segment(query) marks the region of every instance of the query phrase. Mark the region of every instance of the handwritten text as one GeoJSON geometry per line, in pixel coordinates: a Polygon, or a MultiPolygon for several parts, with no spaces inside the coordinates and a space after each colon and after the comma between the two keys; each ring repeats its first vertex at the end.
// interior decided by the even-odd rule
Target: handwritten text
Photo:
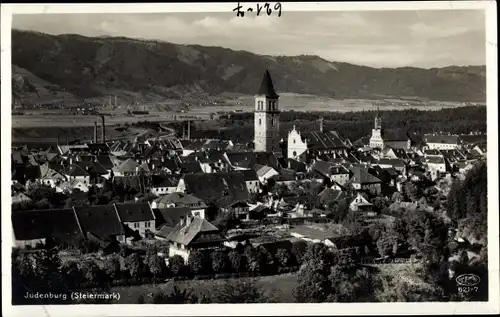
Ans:
{"type": "Polygon", "coordinates": [[[277,11],[277,16],[281,18],[282,7],[280,2],[276,3],[272,9],[271,7],[272,6],[268,3],[263,4],[265,5],[257,4],[255,10],[254,9],[253,7],[243,8],[243,6],[238,1],[238,5],[233,11],[237,12],[237,17],[244,17],[245,13],[245,11],[248,12],[255,12],[258,17],[261,13],[264,8],[265,10],[264,14],[265,12],[269,17],[273,12],[273,8],[276,13],[277,11]]]}

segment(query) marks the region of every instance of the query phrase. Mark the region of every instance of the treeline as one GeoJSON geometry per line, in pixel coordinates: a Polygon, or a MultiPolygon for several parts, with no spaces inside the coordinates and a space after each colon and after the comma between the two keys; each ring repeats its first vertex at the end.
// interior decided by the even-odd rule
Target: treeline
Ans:
{"type": "MultiPolygon", "coordinates": [[[[389,137],[394,136],[405,136],[407,131],[420,135],[430,133],[443,131],[455,134],[466,134],[477,131],[486,133],[486,107],[478,106],[468,106],[455,108],[447,108],[435,111],[430,111],[413,109],[380,111],[383,125],[389,137]]],[[[371,134],[375,115],[375,111],[342,112],[301,112],[287,111],[280,114],[280,137],[287,139],[288,133],[294,126],[302,132],[319,131],[319,118],[324,117],[324,130],[334,130],[344,137],[354,141],[371,134]]],[[[215,129],[199,129],[195,123],[191,128],[191,138],[213,138],[230,139],[236,142],[246,143],[252,141],[254,136],[253,113],[237,113],[225,120],[220,120],[220,128],[215,129]]],[[[182,126],[176,123],[175,128],[180,136],[182,132],[182,126]]]]}
{"type": "MultiPolygon", "coordinates": [[[[113,286],[125,286],[152,283],[163,283],[167,279],[181,280],[190,279],[217,279],[234,277],[257,276],[287,273],[296,271],[302,260],[307,248],[307,243],[303,241],[297,241],[289,250],[284,248],[272,251],[264,247],[240,246],[233,250],[228,249],[197,251],[192,251],[187,264],[179,254],[169,258],[167,263],[164,257],[158,255],[158,249],[152,248],[146,252],[139,250],[133,250],[124,246],[118,255],[107,257],[103,260],[91,259],[62,261],[57,248],[43,248],[35,250],[21,251],[15,248],[12,254],[13,302],[17,304],[41,304],[42,303],[23,298],[27,291],[34,292],[40,292],[67,293],[75,290],[92,289],[106,290],[113,286]]],[[[98,247],[89,242],[77,246],[83,253],[90,252],[96,252],[98,247]]],[[[51,303],[61,303],[58,298],[42,304],[51,303]]]]}

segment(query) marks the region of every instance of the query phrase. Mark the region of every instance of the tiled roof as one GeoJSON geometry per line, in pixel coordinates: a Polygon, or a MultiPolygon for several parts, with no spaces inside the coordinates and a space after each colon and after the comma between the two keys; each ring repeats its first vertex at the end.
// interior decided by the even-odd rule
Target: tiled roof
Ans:
{"type": "Polygon", "coordinates": [[[86,233],[90,233],[103,238],[115,235],[121,235],[126,234],[121,223],[114,205],[100,205],[98,206],[74,206],[75,210],[82,229],[86,233]]]}
{"type": "Polygon", "coordinates": [[[176,175],[152,175],[151,184],[152,187],[175,187],[179,184],[180,177],[176,175]]]}
{"type": "MultiPolygon", "coordinates": [[[[213,225],[206,220],[198,217],[194,217],[189,225],[183,227],[179,226],[172,232],[168,235],[168,240],[179,243],[183,245],[190,245],[199,233],[213,233],[220,234],[218,228],[213,225]]],[[[222,235],[219,240],[223,240],[222,235]]]]}
{"type": "Polygon", "coordinates": [[[121,163],[118,167],[114,168],[115,173],[116,172],[125,173],[134,173],[136,172],[136,168],[139,166],[137,162],[134,160],[130,158],[128,158],[128,159],[121,163]]]}
{"type": "Polygon", "coordinates": [[[203,208],[207,207],[206,203],[201,199],[193,195],[178,192],[174,192],[163,196],[155,200],[157,204],[168,204],[172,203],[178,205],[184,206],[195,205],[199,206],[199,208],[203,208]]]}
{"type": "Polygon", "coordinates": [[[169,208],[154,209],[153,212],[155,216],[156,220],[156,225],[158,228],[165,225],[171,228],[170,232],[179,224],[181,219],[187,216],[192,214],[190,208],[184,207],[171,207],[169,208]]]}
{"type": "Polygon", "coordinates": [[[340,136],[334,131],[323,132],[317,131],[313,131],[311,132],[307,132],[302,134],[302,138],[307,141],[308,148],[313,150],[332,149],[346,148],[344,142],[340,136]]]}
{"type": "Polygon", "coordinates": [[[248,191],[245,182],[245,178],[241,173],[235,172],[229,172],[227,173],[212,173],[208,174],[206,173],[188,174],[184,175],[184,180],[187,192],[199,197],[208,203],[218,201],[221,197],[230,196],[236,201],[243,201],[248,200],[248,191]]]}
{"type": "Polygon", "coordinates": [[[133,222],[146,221],[150,221],[155,219],[152,211],[148,203],[121,203],[119,204],[115,204],[116,209],[120,218],[122,222],[133,222]]]}
{"type": "Polygon", "coordinates": [[[44,238],[68,239],[79,238],[77,237],[83,238],[83,234],[78,224],[78,222],[73,209],[51,209],[49,210],[39,210],[17,211],[13,210],[11,215],[14,233],[16,240],[30,240],[44,238]]]}
{"type": "Polygon", "coordinates": [[[427,143],[432,143],[451,144],[458,144],[459,142],[459,137],[456,135],[425,135],[423,140],[427,143]]]}
{"type": "Polygon", "coordinates": [[[366,170],[364,168],[358,167],[354,167],[350,169],[353,174],[349,182],[354,183],[359,183],[363,184],[372,183],[379,183],[382,181],[376,177],[372,175],[366,170]]]}

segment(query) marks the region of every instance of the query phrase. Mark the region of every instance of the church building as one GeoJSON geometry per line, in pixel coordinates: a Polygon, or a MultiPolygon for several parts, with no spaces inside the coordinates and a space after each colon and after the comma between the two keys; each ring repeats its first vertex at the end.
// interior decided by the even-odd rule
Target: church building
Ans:
{"type": "Polygon", "coordinates": [[[263,77],[259,91],[255,98],[254,123],[254,138],[255,152],[275,152],[280,151],[279,139],[279,118],[280,114],[279,103],[279,96],[275,91],[271,76],[267,69],[263,77]]]}
{"type": "Polygon", "coordinates": [[[372,133],[371,137],[369,141],[369,147],[382,150],[388,148],[409,150],[413,144],[411,140],[407,135],[404,139],[400,136],[390,139],[387,136],[382,127],[382,119],[377,108],[377,113],[374,122],[374,128],[372,129],[372,133]]]}
{"type": "Polygon", "coordinates": [[[293,129],[288,133],[287,150],[287,158],[302,161],[307,161],[307,158],[314,158],[320,155],[329,155],[333,157],[347,156],[350,148],[350,142],[346,139],[342,138],[336,131],[324,131],[323,120],[321,117],[319,131],[300,132],[294,125],[293,129]]]}

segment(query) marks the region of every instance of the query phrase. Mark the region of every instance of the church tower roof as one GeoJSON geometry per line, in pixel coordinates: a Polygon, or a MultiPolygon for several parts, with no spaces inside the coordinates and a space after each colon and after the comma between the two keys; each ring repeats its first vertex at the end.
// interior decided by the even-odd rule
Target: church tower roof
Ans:
{"type": "Polygon", "coordinates": [[[268,70],[266,68],[261,84],[258,94],[260,95],[264,95],[269,98],[278,98],[279,96],[275,91],[272,79],[270,74],[268,70]]]}

